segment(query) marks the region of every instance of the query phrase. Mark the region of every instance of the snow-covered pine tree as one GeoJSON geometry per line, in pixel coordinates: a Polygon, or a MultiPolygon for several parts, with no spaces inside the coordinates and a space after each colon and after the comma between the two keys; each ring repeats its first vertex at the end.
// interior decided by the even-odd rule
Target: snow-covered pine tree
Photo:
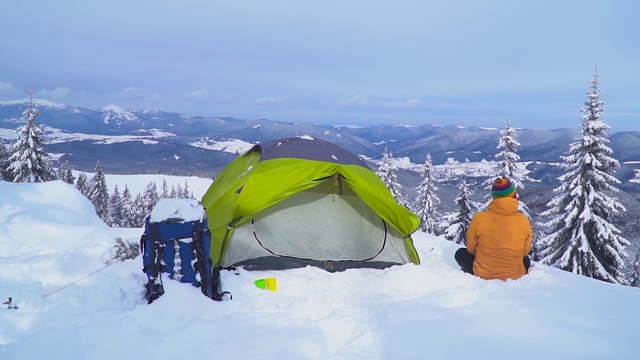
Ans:
{"type": "Polygon", "coordinates": [[[9,158],[11,154],[9,150],[5,146],[0,138],[0,181],[11,181],[12,179],[11,173],[8,168],[9,166],[9,158]]]}
{"type": "Polygon", "coordinates": [[[615,192],[619,191],[611,185],[621,183],[612,174],[619,165],[618,161],[609,156],[613,151],[607,146],[606,131],[611,128],[601,119],[604,102],[600,100],[599,82],[596,68],[585,103],[586,107],[581,109],[583,115],[581,123],[580,136],[562,157],[566,173],[559,177],[560,186],[554,189],[554,198],[546,205],[550,208],[541,214],[552,218],[542,225],[551,231],[539,241],[537,247],[543,263],[574,273],[613,283],[625,283],[624,259],[627,255],[624,248],[630,243],[621,236],[621,232],[611,222],[611,214],[626,210],[616,199],[605,194],[604,191],[615,192]]]}
{"type": "Polygon", "coordinates": [[[73,171],[71,167],[68,162],[69,161],[65,161],[65,166],[66,170],[63,176],[62,180],[67,183],[73,185],[76,179],[74,175],[73,176],[73,171]]]}
{"type": "Polygon", "coordinates": [[[165,199],[169,198],[170,195],[169,194],[167,182],[165,178],[163,178],[162,184],[160,197],[161,199],[165,199]]]}
{"type": "Polygon", "coordinates": [[[63,181],[69,184],[73,185],[75,181],[75,178],[72,173],[72,170],[67,160],[64,163],[60,164],[58,168],[57,175],[58,179],[63,181]]]}
{"type": "Polygon", "coordinates": [[[57,179],[62,180],[63,176],[65,172],[64,164],[62,162],[58,167],[56,171],[56,173],[57,179]]]}
{"type": "MultiPolygon", "coordinates": [[[[500,138],[498,144],[497,149],[502,149],[495,155],[496,161],[496,165],[492,176],[485,180],[483,186],[490,191],[495,180],[503,177],[507,178],[515,185],[517,189],[522,189],[525,187],[523,181],[536,181],[526,175],[525,171],[517,166],[520,157],[517,153],[517,149],[521,144],[516,140],[517,136],[516,130],[511,126],[510,121],[504,120],[506,128],[500,131],[500,138]]],[[[519,210],[531,220],[531,217],[527,206],[520,199],[519,210]]],[[[491,200],[491,191],[485,196],[488,204],[491,200]]]]}
{"type": "Polygon", "coordinates": [[[142,196],[144,203],[143,209],[145,214],[150,214],[153,209],[160,199],[155,182],[150,181],[144,191],[142,196]]]}
{"type": "Polygon", "coordinates": [[[135,198],[133,204],[134,202],[134,207],[133,227],[139,227],[144,226],[145,220],[147,216],[150,212],[148,212],[145,200],[142,194],[138,193],[135,198]]]}
{"type": "Polygon", "coordinates": [[[630,264],[626,274],[626,279],[627,285],[634,287],[640,287],[640,252],[637,252],[634,261],[630,264]]]}
{"type": "Polygon", "coordinates": [[[108,210],[109,214],[108,218],[110,222],[107,224],[113,227],[119,228],[123,227],[124,217],[124,209],[121,197],[117,186],[116,184],[114,190],[109,200],[109,206],[108,210]]]}
{"type": "Polygon", "coordinates": [[[188,183],[186,179],[185,178],[184,187],[182,193],[180,197],[180,198],[185,199],[189,199],[193,198],[191,191],[189,189],[188,183]]]}
{"type": "Polygon", "coordinates": [[[440,214],[437,210],[437,207],[441,202],[436,193],[438,187],[434,184],[436,181],[432,174],[433,167],[430,153],[427,153],[422,175],[423,179],[421,183],[416,189],[419,192],[414,205],[414,212],[417,214],[421,221],[420,230],[427,233],[437,235],[438,229],[438,225],[440,222],[440,214]]]}
{"type": "Polygon", "coordinates": [[[401,185],[398,183],[396,174],[394,172],[394,167],[393,155],[389,149],[385,147],[382,160],[380,165],[376,173],[380,178],[389,190],[398,203],[405,206],[405,203],[402,194],[400,193],[401,185]]]}
{"type": "Polygon", "coordinates": [[[106,222],[109,223],[108,217],[109,215],[109,197],[108,190],[104,173],[102,171],[100,161],[98,160],[95,166],[95,173],[90,182],[89,187],[89,199],[94,206],[97,215],[106,222]]]}
{"type": "Polygon", "coordinates": [[[25,91],[29,96],[29,106],[23,113],[27,123],[19,127],[16,131],[18,139],[13,145],[12,153],[9,159],[10,164],[8,169],[12,172],[13,182],[42,182],[54,180],[57,178],[48,154],[42,150],[42,146],[47,142],[44,136],[44,131],[35,121],[40,114],[35,108],[33,97],[35,93],[32,91],[25,91]]]}
{"type": "Polygon", "coordinates": [[[83,195],[89,199],[90,187],[89,179],[85,173],[79,173],[78,177],[76,181],[76,187],[83,195]]]}
{"type": "Polygon", "coordinates": [[[502,150],[495,155],[497,162],[496,177],[505,177],[514,183],[517,188],[523,188],[524,186],[522,180],[526,178],[523,170],[517,167],[517,163],[520,159],[520,157],[517,153],[517,148],[521,145],[516,139],[517,136],[516,131],[511,125],[509,120],[504,120],[506,128],[500,131],[501,136],[497,148],[502,150]]]}
{"type": "Polygon", "coordinates": [[[125,185],[121,198],[121,201],[123,209],[123,219],[121,225],[125,228],[133,228],[143,226],[137,223],[138,218],[136,208],[130,192],[126,184],[125,185]]]}
{"type": "Polygon", "coordinates": [[[478,211],[480,204],[472,200],[473,192],[464,179],[459,186],[460,192],[454,201],[457,205],[458,210],[445,215],[444,218],[443,228],[445,228],[444,235],[447,240],[453,241],[459,244],[463,242],[466,246],[466,234],[473,216],[478,211]]]}

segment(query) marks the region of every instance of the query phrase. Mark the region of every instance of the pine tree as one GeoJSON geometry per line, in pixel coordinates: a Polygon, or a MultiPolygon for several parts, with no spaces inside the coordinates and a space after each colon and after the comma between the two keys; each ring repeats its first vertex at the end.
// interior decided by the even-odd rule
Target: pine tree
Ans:
{"type": "Polygon", "coordinates": [[[112,227],[116,227],[118,228],[123,227],[124,219],[124,209],[121,197],[117,185],[116,185],[112,194],[109,200],[109,208],[108,210],[109,214],[108,218],[110,222],[107,224],[112,227]]]}
{"type": "Polygon", "coordinates": [[[626,210],[616,199],[606,195],[604,191],[615,192],[619,191],[611,185],[620,183],[612,174],[619,165],[618,161],[608,156],[614,152],[607,146],[606,131],[611,128],[600,118],[603,111],[604,102],[599,99],[600,92],[597,72],[594,72],[591,88],[587,95],[586,107],[581,109],[583,115],[581,125],[580,136],[562,157],[566,173],[559,177],[561,185],[554,190],[555,196],[547,205],[549,209],[541,214],[552,218],[543,225],[552,231],[538,242],[538,249],[542,262],[566,271],[614,283],[624,283],[624,259],[627,255],[624,248],[630,243],[620,236],[621,232],[611,222],[611,214],[626,210]]]}
{"type": "Polygon", "coordinates": [[[376,172],[398,203],[405,206],[403,198],[400,192],[401,186],[397,181],[397,177],[394,172],[394,167],[393,154],[389,151],[388,147],[385,147],[384,154],[377,172],[376,172]]]}
{"type": "Polygon", "coordinates": [[[6,148],[1,139],[0,140],[0,181],[12,181],[12,175],[9,169],[9,158],[11,154],[9,150],[6,148]]]}
{"type": "Polygon", "coordinates": [[[135,205],[130,192],[126,184],[122,194],[121,200],[123,211],[123,219],[120,225],[125,228],[133,228],[142,226],[137,221],[138,217],[135,205]]]}
{"type": "Polygon", "coordinates": [[[44,136],[44,131],[35,121],[40,114],[34,107],[33,91],[25,91],[29,96],[29,106],[23,113],[27,123],[19,127],[16,131],[18,139],[13,145],[12,154],[9,159],[10,164],[8,169],[11,171],[14,182],[43,182],[57,179],[51,163],[49,155],[41,149],[46,140],[44,136]]]}
{"type": "Polygon", "coordinates": [[[169,195],[167,182],[165,178],[163,178],[162,186],[161,191],[160,198],[165,199],[169,198],[170,195],[169,195]]]}
{"type": "Polygon", "coordinates": [[[89,180],[86,174],[84,173],[80,173],[76,181],[76,187],[83,195],[89,199],[90,187],[89,180]]]}
{"type": "Polygon", "coordinates": [[[134,227],[139,227],[144,226],[145,219],[150,212],[150,210],[147,210],[147,205],[143,196],[141,193],[138,193],[134,200],[134,215],[133,219],[134,219],[133,223],[134,227]]]}
{"type": "Polygon", "coordinates": [[[473,216],[478,210],[480,204],[472,200],[473,192],[467,184],[463,179],[459,187],[460,192],[454,201],[457,205],[459,211],[450,213],[444,216],[444,226],[445,228],[444,235],[447,240],[453,241],[459,244],[463,242],[466,246],[466,234],[473,216]]]}
{"type": "Polygon", "coordinates": [[[188,183],[186,179],[185,179],[183,191],[180,197],[180,198],[185,199],[189,199],[193,198],[193,197],[189,189],[188,183]]]}
{"type": "Polygon", "coordinates": [[[65,163],[66,170],[63,176],[62,180],[69,184],[73,185],[76,179],[74,175],[71,167],[68,162],[67,160],[65,163]]]}
{"type": "Polygon", "coordinates": [[[63,181],[69,184],[73,185],[75,181],[75,177],[73,176],[71,168],[67,160],[65,163],[61,164],[58,168],[57,175],[58,179],[63,181]]]}
{"type": "Polygon", "coordinates": [[[626,277],[626,281],[629,286],[636,287],[640,287],[640,252],[637,252],[635,258],[635,259],[630,265],[627,272],[626,277]]]}
{"type": "Polygon", "coordinates": [[[145,214],[150,214],[153,209],[159,200],[159,196],[157,190],[156,184],[152,181],[153,182],[149,182],[142,196],[144,204],[143,209],[145,214]]]}
{"type": "MultiPolygon", "coordinates": [[[[490,189],[496,179],[504,177],[508,179],[515,185],[517,189],[521,189],[525,188],[524,181],[536,181],[526,175],[525,171],[517,166],[520,157],[517,153],[517,149],[521,144],[516,140],[517,136],[516,131],[511,125],[508,120],[504,120],[506,127],[500,131],[501,136],[499,140],[497,148],[502,150],[495,155],[497,162],[493,172],[493,176],[488,178],[483,184],[486,189],[490,189]]],[[[519,211],[531,219],[528,207],[520,198],[519,211]]],[[[487,200],[486,205],[492,200],[490,191],[486,196],[487,200]]]]}
{"type": "Polygon", "coordinates": [[[97,215],[106,222],[109,223],[110,220],[108,219],[109,213],[108,209],[109,205],[109,196],[105,176],[102,171],[100,161],[98,160],[95,166],[95,173],[91,180],[89,188],[89,199],[94,206],[97,215]]]}
{"type": "Polygon", "coordinates": [[[507,177],[518,188],[525,188],[522,180],[526,178],[523,170],[517,167],[517,163],[520,159],[520,157],[517,153],[517,148],[521,145],[516,139],[516,130],[511,125],[509,121],[505,120],[506,128],[500,131],[501,137],[497,149],[503,149],[494,156],[499,161],[497,162],[496,177],[507,177]]]}
{"type": "Polygon", "coordinates": [[[65,172],[64,164],[59,164],[59,165],[56,172],[57,179],[62,180],[63,176],[65,172]]]}
{"type": "Polygon", "coordinates": [[[414,207],[414,212],[417,214],[421,221],[420,230],[427,233],[437,235],[438,221],[440,214],[437,210],[437,207],[441,202],[436,193],[438,189],[434,184],[435,180],[432,175],[432,169],[433,167],[431,157],[428,152],[423,169],[422,182],[416,189],[418,190],[418,195],[414,207]]]}

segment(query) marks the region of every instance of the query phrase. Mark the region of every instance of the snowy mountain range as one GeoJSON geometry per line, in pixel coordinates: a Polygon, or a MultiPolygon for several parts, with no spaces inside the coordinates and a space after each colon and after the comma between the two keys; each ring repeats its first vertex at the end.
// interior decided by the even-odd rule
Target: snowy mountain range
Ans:
{"type": "MultiPolygon", "coordinates": [[[[124,109],[113,104],[95,110],[72,106],[39,99],[34,104],[41,114],[36,121],[47,129],[49,142],[46,151],[62,161],[68,161],[77,170],[92,171],[98,159],[106,172],[155,171],[167,172],[172,170],[216,173],[240,153],[257,143],[281,137],[308,135],[330,141],[356,154],[372,160],[380,159],[386,146],[398,158],[406,158],[408,164],[423,164],[428,151],[431,155],[434,165],[456,162],[463,163],[470,162],[493,161],[496,152],[501,128],[445,126],[431,124],[419,126],[394,125],[354,126],[321,125],[275,121],[264,119],[248,120],[225,117],[211,117],[191,116],[152,109],[124,109]]],[[[556,179],[557,168],[549,165],[557,162],[578,134],[576,121],[576,129],[517,129],[517,139],[521,144],[517,152],[523,162],[530,163],[531,177],[543,181],[556,179]]],[[[625,183],[633,177],[633,170],[640,159],[640,132],[613,132],[609,138],[614,157],[623,165],[615,175],[625,183]]],[[[28,100],[0,101],[0,138],[7,143],[15,138],[15,129],[25,121],[21,113],[28,107],[28,100]]]]}

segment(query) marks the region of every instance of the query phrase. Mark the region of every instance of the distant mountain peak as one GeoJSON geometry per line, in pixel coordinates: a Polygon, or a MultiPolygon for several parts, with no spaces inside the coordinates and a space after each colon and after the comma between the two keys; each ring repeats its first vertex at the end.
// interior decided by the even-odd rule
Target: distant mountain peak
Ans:
{"type": "MultiPolygon", "coordinates": [[[[34,103],[35,107],[47,107],[57,109],[63,109],[67,107],[67,105],[60,104],[44,99],[34,99],[34,103]]],[[[28,99],[23,99],[21,100],[0,101],[0,106],[23,105],[28,105],[30,100],[28,99]]]]}
{"type": "Polygon", "coordinates": [[[97,111],[104,113],[104,123],[109,124],[111,120],[116,120],[137,121],[139,118],[135,114],[116,105],[110,104],[97,111]]]}

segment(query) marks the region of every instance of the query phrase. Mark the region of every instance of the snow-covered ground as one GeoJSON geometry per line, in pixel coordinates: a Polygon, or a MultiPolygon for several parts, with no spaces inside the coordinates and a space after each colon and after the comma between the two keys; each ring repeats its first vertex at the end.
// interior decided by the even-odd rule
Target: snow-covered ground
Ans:
{"type": "MultiPolygon", "coordinates": [[[[516,281],[483,280],[459,271],[452,257],[458,246],[439,237],[416,232],[414,239],[422,261],[421,265],[403,265],[384,270],[360,269],[331,274],[316,267],[282,271],[222,273],[223,290],[231,291],[233,299],[217,303],[203,296],[197,288],[164,278],[165,296],[147,306],[142,290],[146,281],[140,257],[106,266],[116,236],[131,242],[138,241],[143,229],[111,229],[97,218],[89,202],[73,187],[60,181],[36,184],[0,183],[0,301],[11,297],[18,310],[0,306],[0,360],[37,359],[349,359],[640,359],[636,330],[640,321],[640,290],[598,281],[536,264],[527,275],[516,281]],[[254,280],[270,276],[277,278],[277,290],[272,292],[255,287],[254,280]]],[[[137,176],[125,179],[131,189],[143,189],[151,177],[137,176]]],[[[110,189],[115,183],[107,177],[110,189]]]]}

